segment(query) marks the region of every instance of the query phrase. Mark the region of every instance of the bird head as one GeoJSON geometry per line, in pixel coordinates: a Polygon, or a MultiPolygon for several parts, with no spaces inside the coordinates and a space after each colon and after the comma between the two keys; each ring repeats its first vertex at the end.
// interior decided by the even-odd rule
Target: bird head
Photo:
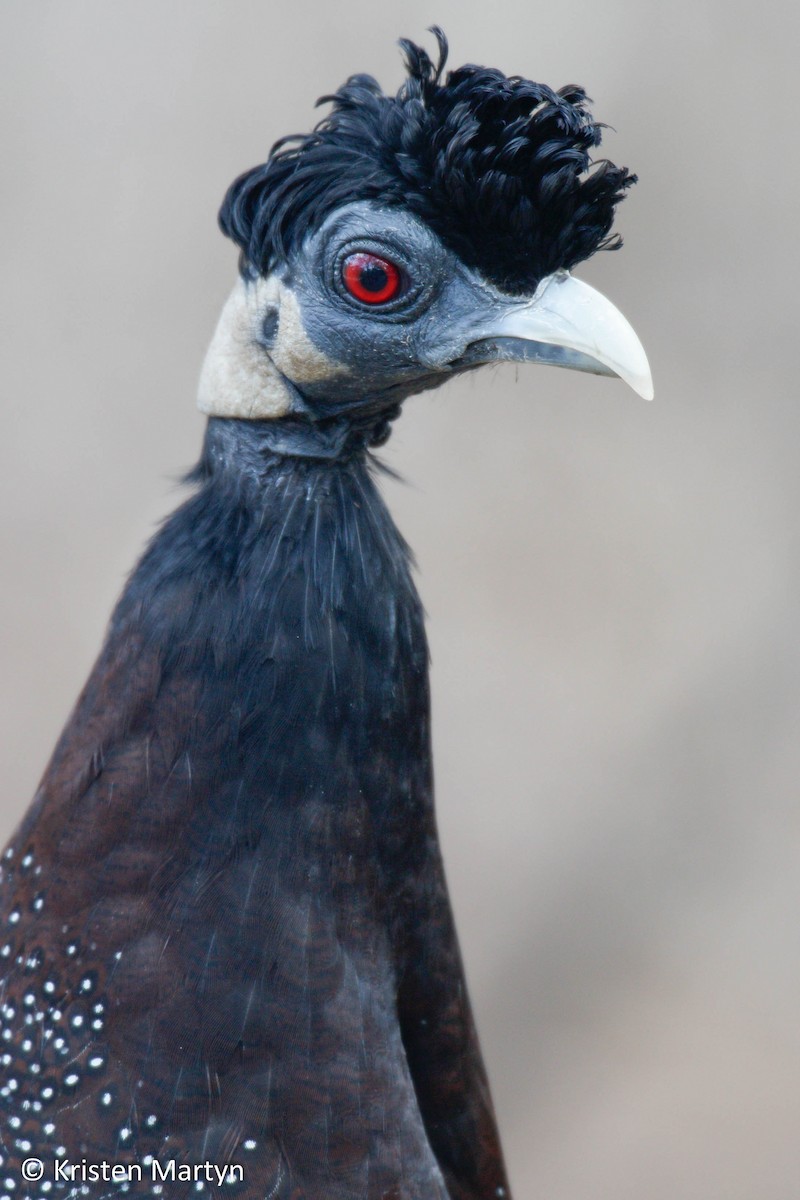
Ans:
{"type": "Polygon", "coordinates": [[[310,134],[279,140],[266,162],[234,181],[221,208],[220,227],[240,248],[240,277],[223,311],[203,368],[198,404],[209,415],[360,428],[374,444],[383,439],[404,398],[471,368],[497,361],[533,361],[620,377],[648,399],[653,390],[646,355],[628,322],[604,296],[572,276],[571,268],[597,251],[621,244],[610,234],[615,206],[636,177],[605,160],[594,163],[589,154],[602,138],[581,88],[570,86],[559,90],[470,64],[443,76],[448,47],[442,32],[433,28],[440,48],[436,64],[421,47],[403,41],[408,76],[396,96],[387,96],[369,75],[352,76],[334,95],[321,98],[332,109],[310,134]]]}

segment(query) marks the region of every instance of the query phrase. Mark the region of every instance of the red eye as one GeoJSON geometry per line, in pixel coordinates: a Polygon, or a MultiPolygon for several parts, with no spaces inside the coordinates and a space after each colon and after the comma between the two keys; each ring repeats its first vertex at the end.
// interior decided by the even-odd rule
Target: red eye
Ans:
{"type": "Polygon", "coordinates": [[[347,291],[359,301],[372,305],[383,304],[393,299],[400,292],[401,280],[400,271],[393,263],[368,252],[359,252],[349,255],[344,261],[342,267],[342,278],[347,291]]]}

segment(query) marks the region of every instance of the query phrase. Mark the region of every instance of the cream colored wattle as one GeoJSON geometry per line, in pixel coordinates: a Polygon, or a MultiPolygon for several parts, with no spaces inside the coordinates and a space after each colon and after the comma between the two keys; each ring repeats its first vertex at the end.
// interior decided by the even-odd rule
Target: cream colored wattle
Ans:
{"type": "Polygon", "coordinates": [[[246,285],[242,279],[238,280],[223,308],[202,367],[198,391],[198,408],[207,415],[256,419],[273,419],[286,415],[292,409],[292,396],[275,364],[256,340],[258,325],[271,301],[277,305],[280,283],[273,277],[246,285]]]}
{"type": "Polygon", "coordinates": [[[295,292],[279,283],[279,318],[277,335],[269,353],[275,364],[283,374],[297,384],[322,382],[348,373],[347,366],[328,357],[311,342],[304,328],[300,309],[295,292]]]}
{"type": "Polygon", "coordinates": [[[248,282],[238,279],[223,309],[202,366],[198,391],[198,407],[205,414],[222,417],[253,419],[276,419],[293,412],[295,395],[286,384],[286,378],[297,384],[316,382],[346,373],[347,367],[331,360],[314,346],[305,331],[296,297],[276,276],[248,282]],[[268,351],[258,340],[263,321],[270,309],[278,313],[276,336],[268,351]]]}

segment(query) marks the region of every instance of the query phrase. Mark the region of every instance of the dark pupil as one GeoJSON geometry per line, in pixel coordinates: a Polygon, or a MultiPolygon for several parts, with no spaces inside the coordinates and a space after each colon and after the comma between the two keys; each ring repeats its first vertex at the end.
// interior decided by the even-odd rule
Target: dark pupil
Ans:
{"type": "Polygon", "coordinates": [[[388,276],[386,270],[377,263],[370,263],[362,267],[359,277],[359,281],[362,287],[368,292],[377,293],[381,292],[388,284],[388,276]]]}

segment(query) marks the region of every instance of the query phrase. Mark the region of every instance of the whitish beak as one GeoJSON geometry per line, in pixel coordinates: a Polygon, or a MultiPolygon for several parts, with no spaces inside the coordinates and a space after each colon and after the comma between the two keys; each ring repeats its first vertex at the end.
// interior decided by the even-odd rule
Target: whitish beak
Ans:
{"type": "Polygon", "coordinates": [[[510,303],[492,319],[491,326],[466,354],[473,361],[537,361],[603,375],[619,376],[647,401],[654,395],[651,373],[645,352],[631,325],[613,304],[592,287],[574,278],[567,271],[559,271],[543,279],[532,298],[520,303],[510,303]]]}

